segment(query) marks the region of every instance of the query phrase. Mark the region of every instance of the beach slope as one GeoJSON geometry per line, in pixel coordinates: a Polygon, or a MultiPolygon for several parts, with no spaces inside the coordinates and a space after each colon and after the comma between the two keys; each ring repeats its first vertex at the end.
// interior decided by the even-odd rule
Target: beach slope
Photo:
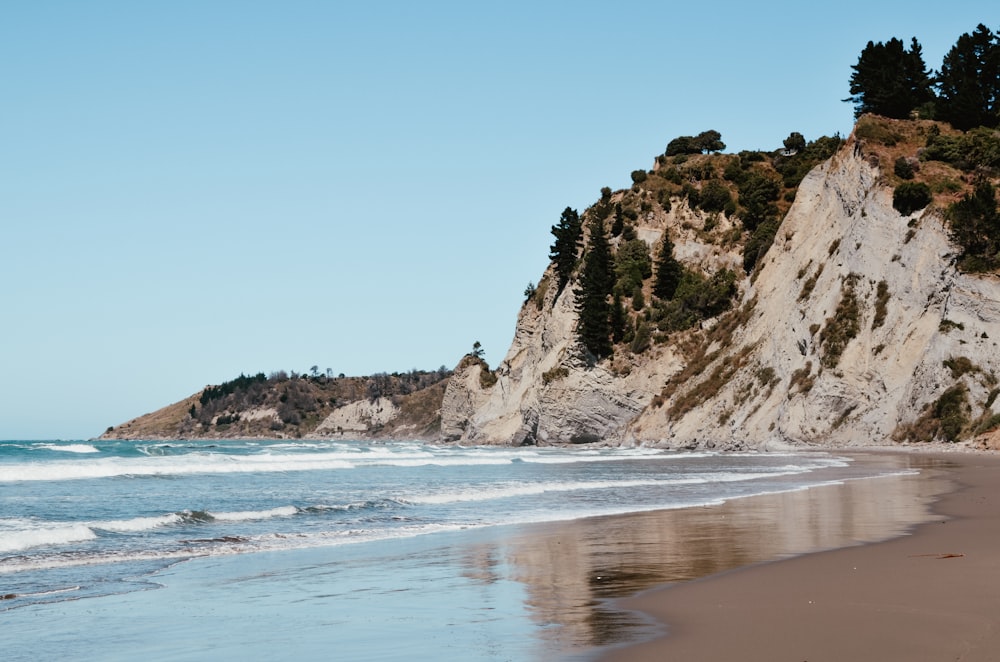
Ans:
{"type": "Polygon", "coordinates": [[[777,562],[761,564],[649,592],[627,601],[625,606],[648,613],[667,625],[665,637],[610,652],[603,659],[618,662],[650,660],[841,662],[845,660],[987,662],[1000,656],[1000,457],[991,454],[948,453],[943,464],[957,486],[933,507],[939,517],[916,528],[911,535],[880,543],[811,554],[777,562]]]}

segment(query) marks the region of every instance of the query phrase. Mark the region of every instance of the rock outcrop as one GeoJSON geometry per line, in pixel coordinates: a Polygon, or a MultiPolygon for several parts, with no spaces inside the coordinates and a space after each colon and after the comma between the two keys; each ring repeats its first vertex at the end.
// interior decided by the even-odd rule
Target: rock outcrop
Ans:
{"type": "MultiPolygon", "coordinates": [[[[521,309],[512,346],[496,371],[496,385],[483,389],[474,366],[456,374],[448,385],[441,417],[449,439],[475,443],[539,444],[594,441],[674,447],[763,448],[808,444],[871,445],[927,435],[926,421],[941,418],[942,397],[954,399],[966,421],[991,414],[1000,360],[1000,281],[993,275],[964,275],[955,268],[957,250],[933,207],[905,217],[892,208],[892,191],[882,180],[877,158],[853,137],[843,149],[803,179],[794,201],[754,278],[741,281],[741,300],[733,311],[636,355],[620,350],[614,358],[595,363],[577,341],[574,283],[556,293],[550,268],[536,294],[521,309]]],[[[705,216],[675,202],[671,211],[648,212],[637,220],[638,236],[654,247],[663,231],[669,227],[680,261],[709,270],[741,264],[738,252],[698,240],[705,216]]]]}

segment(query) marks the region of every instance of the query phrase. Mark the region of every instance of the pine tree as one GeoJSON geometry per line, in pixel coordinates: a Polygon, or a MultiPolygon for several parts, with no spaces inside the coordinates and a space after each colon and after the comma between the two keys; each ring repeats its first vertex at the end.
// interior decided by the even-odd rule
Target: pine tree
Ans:
{"type": "Polygon", "coordinates": [[[653,284],[653,295],[665,301],[672,299],[683,274],[683,268],[673,255],[673,244],[670,239],[668,230],[664,229],[661,245],[656,265],[655,276],[653,284]]]}
{"type": "Polygon", "coordinates": [[[599,359],[608,356],[612,353],[611,335],[611,318],[612,307],[608,300],[614,285],[612,256],[603,223],[595,218],[589,225],[589,244],[580,278],[580,288],[576,291],[577,299],[578,325],[577,334],[588,350],[599,359]]]}
{"type": "Polygon", "coordinates": [[[868,112],[892,118],[907,119],[913,110],[926,103],[934,100],[930,76],[922,57],[922,48],[914,37],[908,51],[901,40],[894,38],[885,43],[869,41],[859,57],[857,64],[851,67],[854,71],[850,78],[850,97],[843,100],[855,103],[855,118],[868,112]]]}
{"type": "Polygon", "coordinates": [[[995,268],[1000,257],[1000,216],[995,189],[986,178],[978,180],[974,192],[950,206],[948,214],[953,237],[963,248],[964,267],[973,270],[986,270],[995,268]]]}
{"type": "Polygon", "coordinates": [[[614,343],[619,343],[623,341],[626,333],[626,326],[628,322],[628,318],[620,295],[616,293],[614,296],[611,311],[610,325],[611,329],[612,339],[614,343]]]}
{"type": "Polygon", "coordinates": [[[551,232],[555,237],[555,242],[550,248],[550,259],[555,263],[557,278],[557,290],[556,297],[565,288],[576,264],[578,252],[582,241],[582,222],[577,212],[568,206],[562,213],[558,224],[551,227],[551,232]]]}
{"type": "Polygon", "coordinates": [[[960,130],[967,130],[978,126],[995,127],[1000,123],[1000,37],[980,23],[973,33],[962,35],[944,58],[937,80],[939,92],[938,117],[960,130]]]}

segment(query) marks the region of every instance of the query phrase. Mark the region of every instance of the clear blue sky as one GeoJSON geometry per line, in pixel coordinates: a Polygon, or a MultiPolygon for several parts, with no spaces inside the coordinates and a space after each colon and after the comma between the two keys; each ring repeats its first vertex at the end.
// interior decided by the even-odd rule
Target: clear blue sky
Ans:
{"type": "Polygon", "coordinates": [[[248,371],[327,369],[351,375],[453,366],[479,339],[494,366],[508,350],[524,288],[546,268],[551,226],[567,204],[583,211],[603,186],[625,187],[632,169],[647,168],[671,138],[715,128],[731,150],[776,148],[792,130],[815,137],[852,130],[847,77],[866,41],[917,36],[933,69],[960,34],[997,18],[993,2],[760,2],[405,2],[215,1],[125,2],[37,1],[0,4],[0,315],[0,438],[89,438],[116,424],[248,371]]]}

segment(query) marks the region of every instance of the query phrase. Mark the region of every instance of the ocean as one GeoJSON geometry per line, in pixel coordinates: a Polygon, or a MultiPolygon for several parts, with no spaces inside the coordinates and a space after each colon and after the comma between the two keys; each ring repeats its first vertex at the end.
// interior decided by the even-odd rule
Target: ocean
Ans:
{"type": "Polygon", "coordinates": [[[615,607],[614,600],[653,586],[768,558],[896,535],[920,518],[929,494],[905,459],[889,457],[864,462],[832,452],[723,453],[601,448],[506,448],[350,441],[244,440],[202,442],[0,441],[0,648],[4,659],[173,660],[323,659],[354,660],[495,660],[584,659],[607,647],[651,635],[658,626],[615,607]],[[712,508],[761,495],[776,495],[749,515],[712,508]],[[855,485],[853,494],[791,502],[782,495],[823,494],[823,486],[855,485]],[[809,508],[791,518],[785,510],[809,508]]]}

